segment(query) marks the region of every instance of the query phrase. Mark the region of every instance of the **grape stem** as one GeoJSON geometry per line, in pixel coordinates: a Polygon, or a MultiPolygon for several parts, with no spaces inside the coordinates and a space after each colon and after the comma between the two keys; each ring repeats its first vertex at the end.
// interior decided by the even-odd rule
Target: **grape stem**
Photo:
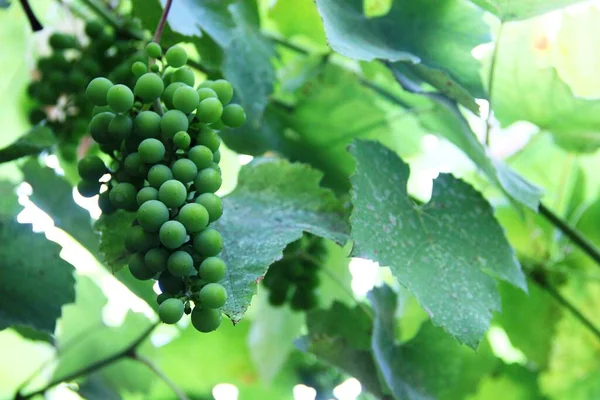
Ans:
{"type": "Polygon", "coordinates": [[[31,27],[32,31],[35,32],[39,31],[43,29],[42,25],[31,8],[28,0],[20,0],[21,5],[27,17],[31,27]]]}
{"type": "Polygon", "coordinates": [[[42,394],[53,387],[63,382],[71,381],[101,369],[109,365],[126,357],[133,357],[135,351],[141,343],[145,341],[148,337],[159,324],[158,322],[153,324],[140,334],[140,336],[124,349],[104,359],[100,360],[63,377],[60,377],[52,380],[43,387],[28,394],[23,395],[19,392],[15,395],[15,399],[29,399],[38,395],[42,394]]]}
{"type": "Polygon", "coordinates": [[[161,37],[167,20],[168,14],[171,8],[172,4],[172,0],[167,0],[167,1],[160,19],[157,25],[153,38],[153,42],[160,43],[161,37]]]}
{"type": "Polygon", "coordinates": [[[494,48],[491,61],[489,74],[488,79],[488,114],[485,121],[486,125],[485,139],[485,143],[489,148],[491,137],[492,125],[493,111],[492,113],[493,89],[493,84],[499,51],[500,46],[499,42],[503,31],[504,26],[504,22],[501,22],[497,34],[496,39],[494,42],[494,48]]]}
{"type": "Polygon", "coordinates": [[[183,400],[189,400],[185,393],[171,380],[159,367],[148,358],[136,352],[134,352],[130,357],[135,360],[147,366],[154,374],[168,385],[176,395],[178,399],[183,400]]]}

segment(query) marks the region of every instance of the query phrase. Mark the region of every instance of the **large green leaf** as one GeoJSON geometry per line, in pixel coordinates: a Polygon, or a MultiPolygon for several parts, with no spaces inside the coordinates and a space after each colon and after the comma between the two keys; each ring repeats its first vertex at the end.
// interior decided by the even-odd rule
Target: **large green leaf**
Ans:
{"type": "Polygon", "coordinates": [[[93,227],[100,235],[99,253],[104,263],[112,272],[116,272],[128,264],[128,260],[127,251],[125,247],[125,238],[128,231],[130,229],[135,218],[135,214],[120,210],[111,214],[103,214],[93,227]]]}
{"type": "Polygon", "coordinates": [[[49,148],[57,143],[56,139],[51,129],[45,126],[36,126],[24,135],[8,146],[0,150],[0,163],[11,161],[29,155],[36,155],[49,148]]]}
{"type": "Polygon", "coordinates": [[[285,37],[292,38],[307,39],[312,43],[320,47],[325,47],[327,44],[323,25],[316,8],[313,0],[277,0],[273,6],[269,9],[268,15],[276,26],[279,33],[285,37]]]}
{"type": "Polygon", "coordinates": [[[506,21],[525,19],[573,4],[584,0],[469,0],[486,10],[498,16],[501,20],[506,21]]]}
{"type": "Polygon", "coordinates": [[[357,170],[351,179],[353,186],[352,194],[353,210],[350,218],[354,243],[353,255],[373,260],[390,267],[399,282],[413,293],[422,306],[430,315],[434,324],[442,327],[460,341],[475,348],[487,330],[493,311],[500,311],[500,299],[494,277],[505,280],[522,289],[526,289],[526,282],[514,253],[493,215],[493,211],[485,199],[469,185],[448,175],[442,175],[435,180],[431,201],[425,205],[415,205],[405,191],[410,169],[393,152],[374,142],[357,141],[351,145],[350,151],[357,161],[357,170]]]}
{"type": "Polygon", "coordinates": [[[466,398],[466,400],[494,400],[498,399],[499,395],[510,396],[510,400],[538,400],[544,398],[540,392],[537,379],[539,378],[537,373],[517,364],[511,364],[509,365],[503,365],[495,370],[493,374],[485,377],[480,383],[476,393],[466,398]]]}
{"type": "Polygon", "coordinates": [[[485,97],[479,74],[479,64],[471,55],[471,51],[475,46],[489,41],[489,30],[482,18],[482,11],[465,0],[428,0],[424,1],[394,0],[391,9],[384,17],[368,18],[363,14],[363,2],[359,0],[317,0],[317,5],[325,26],[328,41],[334,50],[348,57],[363,60],[381,59],[391,61],[406,61],[414,63],[421,63],[428,68],[447,71],[453,79],[457,81],[476,97],[485,97]]]}
{"type": "Polygon", "coordinates": [[[342,245],[347,239],[347,227],[343,211],[338,201],[331,192],[318,186],[323,175],[307,166],[276,159],[260,159],[241,169],[236,189],[224,199],[224,214],[214,226],[223,236],[224,249],[222,255],[228,266],[228,275],[224,284],[228,291],[229,297],[223,311],[234,321],[239,321],[256,291],[257,282],[266,274],[267,267],[282,256],[282,252],[286,245],[300,238],[303,231],[334,240],[342,245]]]}

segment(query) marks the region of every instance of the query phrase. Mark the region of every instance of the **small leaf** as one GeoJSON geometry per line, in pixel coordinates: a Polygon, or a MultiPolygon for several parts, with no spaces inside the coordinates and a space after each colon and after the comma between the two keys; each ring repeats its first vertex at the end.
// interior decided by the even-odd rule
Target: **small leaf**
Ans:
{"type": "Polygon", "coordinates": [[[429,314],[434,324],[442,327],[461,342],[476,347],[488,328],[492,313],[500,310],[500,297],[493,277],[505,280],[525,290],[526,282],[513,250],[508,243],[500,226],[495,219],[491,207],[483,197],[467,184],[448,175],[442,175],[435,180],[431,202],[420,206],[414,204],[408,196],[406,186],[410,170],[393,152],[374,142],[357,141],[351,145],[350,151],[357,161],[357,171],[351,179],[353,186],[352,194],[353,210],[350,218],[354,243],[353,255],[373,260],[390,267],[399,282],[413,293],[421,305],[429,314]]]}
{"type": "Polygon", "coordinates": [[[100,235],[99,253],[103,260],[105,265],[114,273],[127,265],[128,261],[128,254],[125,247],[125,237],[130,228],[136,215],[122,210],[107,215],[103,214],[93,227],[100,235]]]}
{"type": "Polygon", "coordinates": [[[504,21],[509,21],[525,19],[583,1],[584,0],[529,0],[525,1],[505,0],[469,0],[493,14],[497,16],[504,21]]]}
{"type": "Polygon", "coordinates": [[[56,139],[51,129],[45,126],[36,126],[31,130],[10,145],[0,150],[0,163],[11,161],[29,155],[36,155],[56,144],[56,139]]]}

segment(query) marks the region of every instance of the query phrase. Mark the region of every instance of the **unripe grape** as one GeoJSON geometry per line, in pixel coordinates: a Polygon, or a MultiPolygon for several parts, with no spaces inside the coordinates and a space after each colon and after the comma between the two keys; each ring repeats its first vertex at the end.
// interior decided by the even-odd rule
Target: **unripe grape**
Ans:
{"type": "Polygon", "coordinates": [[[139,208],[136,215],[140,226],[145,230],[149,232],[158,232],[163,225],[169,220],[169,213],[168,209],[161,201],[155,200],[150,200],[143,203],[139,208]]]}
{"type": "Polygon", "coordinates": [[[110,200],[110,191],[106,191],[104,192],[99,194],[98,205],[103,214],[109,214],[113,213],[116,209],[115,208],[112,204],[110,200]]]}
{"type": "Polygon", "coordinates": [[[150,185],[151,186],[157,189],[159,189],[163,183],[174,178],[171,169],[164,165],[159,164],[151,167],[148,173],[147,179],[150,185]]]}
{"type": "Polygon", "coordinates": [[[146,73],[140,77],[135,84],[134,88],[134,92],[136,96],[140,97],[144,103],[150,103],[161,96],[164,89],[164,85],[162,80],[157,74],[153,73],[146,73]]]}
{"type": "Polygon", "coordinates": [[[188,133],[184,131],[180,131],[175,134],[173,138],[173,142],[176,148],[178,149],[187,150],[189,147],[191,143],[191,139],[188,133]]]}
{"type": "Polygon", "coordinates": [[[158,43],[154,42],[151,42],[146,45],[145,50],[146,53],[149,57],[157,59],[161,57],[162,55],[162,51],[161,47],[158,43]]]}
{"type": "Polygon", "coordinates": [[[223,243],[221,235],[219,232],[212,228],[207,228],[202,231],[194,235],[193,240],[193,246],[196,251],[205,257],[210,257],[215,256],[219,254],[223,247],[223,243]]]}
{"type": "Polygon", "coordinates": [[[197,136],[196,140],[196,144],[205,146],[209,148],[212,152],[216,152],[219,148],[221,143],[220,139],[217,133],[212,129],[204,127],[197,136]]]}
{"type": "Polygon", "coordinates": [[[269,303],[273,306],[282,306],[286,301],[288,296],[288,292],[287,287],[285,290],[281,288],[277,288],[275,289],[271,289],[269,293],[269,303]]]}
{"type": "Polygon", "coordinates": [[[207,227],[209,222],[209,218],[207,210],[203,206],[199,204],[194,203],[190,203],[185,205],[181,208],[177,217],[177,220],[182,223],[185,227],[188,233],[192,234],[200,231],[207,227]]]}
{"type": "MultiPolygon", "coordinates": [[[[213,162],[217,164],[217,166],[221,159],[221,155],[220,150],[218,150],[213,153],[213,162]]],[[[218,170],[220,173],[220,168],[218,170]]]]}
{"type": "Polygon", "coordinates": [[[146,202],[152,200],[158,200],[158,190],[153,187],[144,187],[138,192],[136,197],[138,205],[140,205],[140,206],[146,202]]]}
{"type": "Polygon", "coordinates": [[[111,81],[102,77],[98,77],[91,80],[86,89],[86,96],[88,100],[93,104],[97,106],[105,106],[108,104],[107,99],[107,94],[109,90],[113,85],[111,81]]]}
{"type": "Polygon", "coordinates": [[[154,276],[154,272],[153,272],[146,267],[144,261],[144,256],[140,253],[136,253],[130,256],[129,263],[129,269],[131,273],[136,279],[141,280],[146,280],[150,279],[154,276]]]}
{"type": "Polygon", "coordinates": [[[192,70],[188,68],[181,68],[177,70],[171,75],[171,82],[181,82],[191,87],[193,87],[195,82],[195,76],[192,70]]]}
{"type": "Polygon", "coordinates": [[[290,303],[291,309],[299,311],[301,310],[306,311],[311,309],[315,307],[318,303],[318,299],[316,295],[313,291],[308,290],[302,290],[297,288],[292,296],[290,303]]]}
{"type": "Polygon", "coordinates": [[[81,178],[85,180],[97,181],[105,174],[107,170],[105,165],[103,161],[98,157],[94,155],[88,155],[80,160],[78,164],[78,172],[81,178]]]}
{"type": "Polygon", "coordinates": [[[114,116],[109,124],[108,129],[110,135],[112,139],[119,143],[123,140],[127,139],[130,135],[133,129],[133,122],[129,116],[125,114],[121,114],[114,116]]]}
{"type": "Polygon", "coordinates": [[[90,122],[89,126],[89,130],[90,134],[95,141],[101,144],[107,144],[111,139],[109,135],[109,127],[110,123],[115,115],[110,112],[104,112],[94,116],[90,122]]]}
{"type": "Polygon", "coordinates": [[[197,175],[194,181],[194,185],[198,193],[213,193],[217,191],[221,186],[222,182],[221,174],[213,168],[208,168],[200,171],[197,175]]]}
{"type": "Polygon", "coordinates": [[[60,33],[54,33],[49,37],[49,42],[50,46],[54,49],[60,50],[65,49],[75,48],[79,45],[76,38],[72,35],[60,33]]]}
{"type": "Polygon", "coordinates": [[[224,287],[217,283],[209,283],[201,289],[198,295],[199,299],[203,306],[213,309],[217,309],[221,307],[226,303],[227,297],[227,293],[224,287]]]}
{"type": "Polygon", "coordinates": [[[213,161],[213,152],[207,147],[202,145],[198,145],[191,148],[188,152],[188,159],[192,161],[200,171],[201,170],[211,167],[210,166],[213,161]]]}
{"type": "Polygon", "coordinates": [[[195,178],[198,172],[196,165],[191,160],[183,158],[176,161],[171,168],[175,179],[185,184],[186,183],[192,182],[195,178]]]}
{"type": "Polygon", "coordinates": [[[159,235],[161,242],[166,248],[171,249],[175,249],[179,247],[185,243],[187,234],[184,226],[178,221],[171,220],[166,222],[161,226],[159,231],[159,235]]]}
{"type": "Polygon", "coordinates": [[[164,301],[168,299],[173,298],[173,295],[167,292],[166,292],[159,294],[157,297],[157,302],[159,305],[163,303],[164,301]]]}
{"type": "MultiPolygon", "coordinates": [[[[150,71],[154,73],[158,74],[160,70],[160,67],[156,64],[152,64],[150,67],[150,71]]],[[[164,86],[164,81],[163,84],[164,86]]]]}
{"type": "Polygon", "coordinates": [[[131,227],[126,237],[127,245],[128,249],[132,250],[136,252],[144,253],[153,247],[160,245],[160,244],[156,235],[151,233],[146,232],[142,226],[137,225],[132,227],[131,227]]]}
{"type": "Polygon", "coordinates": [[[124,163],[124,167],[125,171],[135,177],[144,177],[148,172],[148,166],[144,162],[138,152],[136,152],[128,155],[125,159],[124,163]]]}
{"type": "Polygon", "coordinates": [[[174,108],[179,110],[186,114],[190,114],[198,107],[199,103],[199,96],[196,90],[195,91],[192,87],[184,86],[179,88],[174,92],[173,97],[173,104],[174,108]]]}
{"type": "Polygon", "coordinates": [[[245,123],[246,119],[246,115],[244,109],[240,105],[236,104],[230,104],[223,108],[223,113],[221,117],[222,122],[227,126],[232,128],[236,128],[241,126],[245,123]]]}
{"type": "Polygon", "coordinates": [[[147,73],[148,69],[146,64],[140,61],[137,61],[132,64],[131,71],[135,77],[139,77],[147,73]]]}
{"type": "Polygon", "coordinates": [[[182,317],[184,313],[184,303],[180,299],[174,298],[170,298],[165,300],[159,305],[158,312],[160,318],[163,323],[170,324],[174,324],[178,322],[182,317]]]}
{"type": "Polygon", "coordinates": [[[165,104],[169,109],[174,109],[173,98],[175,91],[182,87],[183,87],[187,86],[183,83],[179,82],[174,82],[176,83],[170,83],[166,88],[163,93],[161,98],[165,104]]]}
{"type": "Polygon", "coordinates": [[[225,80],[221,79],[213,82],[209,87],[216,92],[221,103],[224,105],[228,104],[231,100],[233,96],[233,89],[230,83],[225,80]]]}
{"type": "Polygon", "coordinates": [[[187,61],[187,52],[181,47],[176,45],[169,48],[165,54],[166,60],[169,65],[174,68],[178,68],[184,66],[187,61]]]}
{"type": "Polygon", "coordinates": [[[199,269],[199,276],[207,282],[211,283],[215,283],[221,281],[225,277],[226,271],[226,266],[223,260],[217,257],[208,257],[200,264],[199,269]]]}
{"type": "Polygon", "coordinates": [[[108,105],[104,106],[94,106],[93,110],[92,111],[92,116],[95,116],[101,113],[108,112],[114,115],[112,112],[112,111],[108,105]]]}
{"type": "Polygon", "coordinates": [[[184,251],[179,250],[172,253],[169,257],[167,263],[167,268],[170,273],[174,276],[179,277],[189,276],[193,269],[193,260],[190,254],[184,251]]]}
{"type": "Polygon", "coordinates": [[[87,76],[80,70],[74,70],[68,77],[67,81],[69,88],[73,89],[74,91],[78,92],[86,87],[88,80],[87,76]]]}
{"type": "Polygon", "coordinates": [[[157,247],[151,249],[147,251],[144,257],[144,260],[147,267],[149,269],[156,273],[161,272],[167,269],[167,261],[170,255],[169,251],[161,247],[157,247]]]}
{"type": "Polygon", "coordinates": [[[121,182],[114,186],[110,193],[110,198],[111,202],[115,208],[120,209],[131,210],[136,208],[137,204],[136,199],[137,191],[131,183],[121,182]]]}
{"type": "Polygon", "coordinates": [[[217,93],[213,90],[207,87],[202,87],[196,90],[199,95],[199,101],[201,101],[208,98],[214,98],[218,99],[218,97],[217,93]]]}
{"type": "Polygon", "coordinates": [[[161,130],[163,137],[168,138],[172,138],[179,131],[187,131],[189,126],[189,122],[187,116],[182,112],[178,110],[169,110],[162,116],[160,124],[161,130]]]}
{"type": "Polygon", "coordinates": [[[152,138],[148,138],[143,140],[138,147],[138,151],[141,158],[144,162],[151,164],[157,163],[162,160],[165,155],[166,150],[164,145],[160,140],[152,138]]]}
{"type": "Polygon", "coordinates": [[[202,205],[207,210],[209,217],[209,222],[213,222],[217,220],[222,216],[223,212],[223,208],[221,199],[213,193],[202,193],[195,201],[195,202],[202,205]]]}
{"type": "Polygon", "coordinates": [[[88,21],[85,27],[85,32],[88,37],[92,39],[99,37],[103,32],[104,30],[104,26],[102,22],[97,20],[90,20],[92,21],[88,21]]]}
{"type": "Polygon", "coordinates": [[[191,314],[191,320],[192,324],[196,330],[206,333],[211,332],[217,329],[220,325],[222,317],[220,310],[210,309],[211,308],[200,307],[196,306],[193,310],[191,314]]]}
{"type": "Polygon", "coordinates": [[[136,135],[145,138],[158,138],[160,133],[160,123],[161,119],[160,115],[152,111],[141,111],[135,118],[134,122],[136,135]]]}
{"type": "Polygon", "coordinates": [[[133,136],[129,136],[124,142],[125,148],[124,156],[126,154],[133,153],[137,152],[138,147],[142,140],[141,138],[133,136]]]}
{"type": "MultiPolygon", "coordinates": [[[[209,80],[207,79],[200,83],[200,86],[199,84],[198,89],[206,88],[210,88],[213,82],[214,82],[213,80],[209,80]]],[[[216,95],[216,92],[215,93],[216,95]]]]}
{"type": "Polygon", "coordinates": [[[134,96],[131,90],[126,85],[118,84],[113,86],[108,90],[107,95],[107,103],[115,112],[119,113],[123,113],[128,111],[133,105],[134,100],[134,96]]]}
{"type": "Polygon", "coordinates": [[[216,121],[221,118],[223,110],[223,106],[219,100],[214,98],[208,98],[199,103],[196,114],[196,118],[201,122],[206,123],[211,123],[216,121]]]}
{"type": "Polygon", "coordinates": [[[159,200],[163,203],[170,208],[175,208],[179,207],[184,204],[187,198],[187,190],[186,186],[182,183],[176,180],[168,180],[160,186],[159,191],[159,200]]]}
{"type": "Polygon", "coordinates": [[[77,189],[80,195],[84,197],[89,198],[93,197],[99,193],[101,185],[101,183],[96,180],[81,180],[77,185],[77,189]]]}
{"type": "Polygon", "coordinates": [[[162,292],[166,292],[176,294],[180,293],[184,289],[185,285],[181,278],[174,276],[167,271],[163,271],[159,277],[158,281],[159,287],[162,292]]]}

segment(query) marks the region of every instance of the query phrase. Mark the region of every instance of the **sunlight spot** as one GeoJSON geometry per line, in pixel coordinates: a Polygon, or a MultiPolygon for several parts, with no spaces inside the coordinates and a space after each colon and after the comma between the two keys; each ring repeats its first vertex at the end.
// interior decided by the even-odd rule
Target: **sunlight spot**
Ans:
{"type": "Polygon", "coordinates": [[[250,163],[253,159],[254,157],[250,155],[243,154],[239,154],[238,156],[239,164],[242,165],[246,165],[250,163]]]}
{"type": "Polygon", "coordinates": [[[349,264],[349,268],[352,276],[352,280],[351,284],[353,292],[360,297],[365,297],[368,292],[379,282],[379,264],[369,260],[358,258],[352,258],[349,264]]]}
{"type": "Polygon", "coordinates": [[[516,363],[521,364],[526,364],[526,357],[518,348],[514,347],[505,331],[501,328],[493,325],[489,330],[487,334],[493,353],[498,357],[508,364],[516,363]]]}
{"type": "Polygon", "coordinates": [[[237,400],[239,394],[239,390],[235,385],[227,383],[220,383],[215,386],[212,391],[212,394],[215,400],[237,400]]]}
{"type": "Polygon", "coordinates": [[[297,400],[315,400],[317,392],[314,388],[301,384],[294,386],[293,391],[294,399],[297,400]]]}
{"type": "Polygon", "coordinates": [[[333,393],[337,399],[342,400],[356,400],[361,393],[362,387],[360,383],[357,379],[353,378],[349,378],[339,385],[333,389],[333,393]]]}

